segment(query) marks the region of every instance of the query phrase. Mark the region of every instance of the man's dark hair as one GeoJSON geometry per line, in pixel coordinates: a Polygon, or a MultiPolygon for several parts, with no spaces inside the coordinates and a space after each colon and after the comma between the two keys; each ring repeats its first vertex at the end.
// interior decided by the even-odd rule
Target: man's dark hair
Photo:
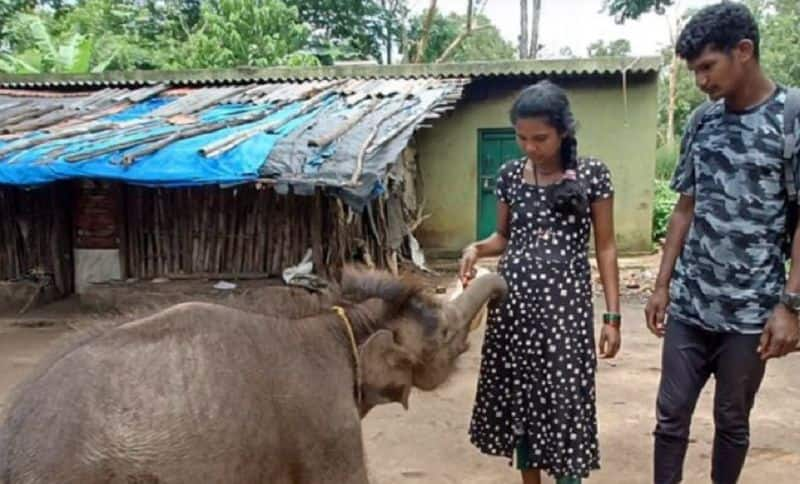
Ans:
{"type": "Polygon", "coordinates": [[[743,40],[749,40],[753,42],[755,59],[759,60],[759,42],[760,38],[758,26],[750,10],[743,4],[725,1],[721,3],[708,6],[697,12],[690,20],[680,34],[676,47],[676,53],[685,60],[692,61],[698,58],[706,47],[720,51],[729,52],[743,40]]]}

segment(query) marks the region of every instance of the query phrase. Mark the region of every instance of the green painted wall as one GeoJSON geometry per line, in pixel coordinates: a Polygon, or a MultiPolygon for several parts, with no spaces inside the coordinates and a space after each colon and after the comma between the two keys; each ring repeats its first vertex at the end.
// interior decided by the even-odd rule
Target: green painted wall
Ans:
{"type": "MultiPolygon", "coordinates": [[[[555,81],[568,91],[578,125],[579,154],[594,156],[604,160],[611,170],[616,191],[615,202],[615,221],[618,247],[621,253],[637,253],[651,250],[651,217],[655,163],[657,104],[657,82],[655,74],[628,82],[626,108],[620,75],[615,78],[591,78],[555,81]]],[[[451,115],[435,123],[432,129],[420,131],[416,139],[424,187],[426,211],[432,215],[417,232],[421,244],[432,254],[444,254],[458,251],[476,238],[477,198],[477,149],[479,128],[509,128],[508,111],[519,89],[513,89],[479,100],[465,100],[451,115]]]]}

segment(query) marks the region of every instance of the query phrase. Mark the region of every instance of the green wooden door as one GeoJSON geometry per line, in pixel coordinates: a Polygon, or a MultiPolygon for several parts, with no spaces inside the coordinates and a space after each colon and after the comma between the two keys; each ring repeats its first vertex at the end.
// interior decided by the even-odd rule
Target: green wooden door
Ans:
{"type": "Polygon", "coordinates": [[[479,131],[478,162],[478,214],[477,235],[478,239],[482,239],[492,234],[496,228],[496,207],[497,199],[495,193],[497,175],[501,166],[509,160],[520,158],[522,154],[516,141],[516,136],[513,129],[494,129],[479,131]]]}

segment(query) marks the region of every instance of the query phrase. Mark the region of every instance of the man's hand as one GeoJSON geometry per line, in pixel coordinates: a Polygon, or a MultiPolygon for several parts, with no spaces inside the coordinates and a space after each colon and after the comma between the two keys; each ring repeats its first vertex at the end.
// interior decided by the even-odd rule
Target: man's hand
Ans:
{"type": "Polygon", "coordinates": [[[649,299],[645,309],[646,322],[649,330],[655,335],[660,338],[664,336],[666,327],[665,324],[666,310],[669,303],[669,292],[667,287],[657,287],[649,299]]]}
{"type": "Polygon", "coordinates": [[[782,357],[796,349],[800,335],[800,328],[797,315],[791,311],[782,304],[779,304],[768,321],[763,332],[758,350],[763,360],[782,357]]]}

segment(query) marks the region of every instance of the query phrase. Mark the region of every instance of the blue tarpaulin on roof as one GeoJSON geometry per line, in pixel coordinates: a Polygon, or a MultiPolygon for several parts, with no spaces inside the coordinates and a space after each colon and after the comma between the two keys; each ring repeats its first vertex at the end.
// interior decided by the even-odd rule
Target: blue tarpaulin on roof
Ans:
{"type": "Polygon", "coordinates": [[[0,185],[34,187],[61,180],[78,179],[99,179],[152,187],[175,187],[217,184],[227,186],[267,179],[278,194],[310,195],[319,189],[339,198],[357,211],[387,190],[394,166],[402,173],[404,167],[396,164],[416,129],[426,120],[438,118],[462,94],[463,80],[346,80],[172,89],[149,85],[136,89],[108,89],[75,95],[21,91],[10,93],[0,91],[0,185]],[[231,149],[219,149],[219,142],[230,143],[231,149]]]}
{"type": "MultiPolygon", "coordinates": [[[[256,180],[259,176],[259,172],[277,142],[315,116],[326,104],[302,116],[293,118],[303,104],[295,101],[266,117],[253,122],[174,142],[152,154],[139,159],[129,167],[119,163],[126,152],[137,150],[138,146],[77,162],[66,162],[67,157],[124,141],[134,141],[145,136],[174,131],[178,128],[167,123],[161,123],[144,133],[138,133],[126,139],[124,134],[92,143],[80,143],[73,138],[61,141],[56,141],[0,159],[0,184],[33,186],[71,178],[91,178],[113,180],[148,186],[191,186],[207,184],[233,184],[256,180]],[[216,157],[205,157],[199,152],[203,146],[260,123],[291,119],[275,133],[258,133],[234,148],[216,157]],[[53,149],[62,149],[58,156],[43,163],[44,157],[52,157],[53,149]]],[[[128,121],[140,118],[170,102],[170,98],[154,98],[105,119],[115,121],[128,121]]],[[[264,108],[266,106],[238,105],[220,105],[203,113],[202,122],[210,122],[264,108]]],[[[0,141],[0,147],[8,144],[0,141]]]]}

